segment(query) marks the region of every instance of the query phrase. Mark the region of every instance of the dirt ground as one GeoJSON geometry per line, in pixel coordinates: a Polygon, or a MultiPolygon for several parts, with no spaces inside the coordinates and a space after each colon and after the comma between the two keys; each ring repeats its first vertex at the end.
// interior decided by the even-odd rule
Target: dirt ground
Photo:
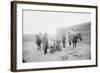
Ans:
{"type": "Polygon", "coordinates": [[[74,48],[67,45],[65,49],[64,47],[61,51],[55,51],[54,53],[50,53],[48,50],[48,52],[45,56],[43,50],[40,50],[40,51],[35,48],[37,47],[34,47],[35,45],[34,46],[32,42],[27,42],[23,44],[26,46],[24,46],[23,55],[24,62],[41,62],[45,61],[43,62],[52,61],[57,61],[72,60],[81,60],[85,59],[83,60],[87,59],[91,59],[90,46],[87,44],[79,44],[78,42],[77,47],[78,48],[74,48]]]}

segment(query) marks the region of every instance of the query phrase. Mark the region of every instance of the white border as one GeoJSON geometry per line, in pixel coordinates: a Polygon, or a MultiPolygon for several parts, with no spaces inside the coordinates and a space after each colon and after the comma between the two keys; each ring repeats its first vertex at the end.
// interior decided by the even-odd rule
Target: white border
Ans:
{"type": "Polygon", "coordinates": [[[37,5],[21,4],[17,4],[17,69],[30,69],[34,68],[32,69],[39,68],[43,68],[58,67],[62,67],[66,66],[65,67],[71,66],[75,66],[90,65],[94,65],[96,64],[95,59],[96,61],[96,43],[95,45],[96,41],[94,40],[96,40],[96,36],[94,36],[96,33],[95,28],[96,30],[96,19],[95,21],[96,16],[96,12],[95,8],[89,8],[73,7],[63,7],[55,6],[51,6],[47,5],[49,6],[43,5],[37,5]],[[52,10],[57,11],[65,11],[80,12],[87,12],[91,13],[91,60],[85,60],[69,61],[62,61],[64,62],[60,61],[52,62],[48,62],[32,63],[22,63],[22,9],[26,9],[41,10],[49,10],[50,12],[50,10],[54,11],[52,10]]]}

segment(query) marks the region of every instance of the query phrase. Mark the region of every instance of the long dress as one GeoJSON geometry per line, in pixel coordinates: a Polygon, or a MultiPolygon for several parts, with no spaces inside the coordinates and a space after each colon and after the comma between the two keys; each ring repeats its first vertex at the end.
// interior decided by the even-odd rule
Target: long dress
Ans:
{"type": "Polygon", "coordinates": [[[61,39],[59,39],[61,38],[57,39],[56,43],[57,41],[57,43],[56,47],[57,51],[61,51],[63,49],[63,45],[61,39]]]}

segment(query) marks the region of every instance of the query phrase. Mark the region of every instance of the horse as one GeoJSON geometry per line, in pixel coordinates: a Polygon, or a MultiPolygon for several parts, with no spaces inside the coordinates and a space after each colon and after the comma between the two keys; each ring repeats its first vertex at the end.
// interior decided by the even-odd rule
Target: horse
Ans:
{"type": "Polygon", "coordinates": [[[56,42],[53,38],[49,38],[47,34],[48,33],[45,33],[42,39],[42,48],[44,52],[44,54],[45,56],[48,52],[53,53],[54,53],[54,51],[56,47],[56,42]]]}
{"type": "Polygon", "coordinates": [[[50,53],[54,53],[54,52],[56,48],[56,41],[53,39],[48,39],[48,46],[50,53]]]}
{"type": "Polygon", "coordinates": [[[73,48],[76,48],[76,45],[78,41],[78,38],[81,42],[82,41],[82,37],[81,33],[72,32],[68,32],[69,45],[71,46],[71,44],[73,44],[73,48]]]}

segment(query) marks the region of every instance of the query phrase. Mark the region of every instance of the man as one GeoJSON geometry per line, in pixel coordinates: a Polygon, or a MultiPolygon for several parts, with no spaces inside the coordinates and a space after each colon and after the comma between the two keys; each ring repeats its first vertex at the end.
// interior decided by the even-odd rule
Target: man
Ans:
{"type": "Polygon", "coordinates": [[[63,48],[67,47],[66,46],[66,38],[63,34],[62,38],[63,48]]]}
{"type": "Polygon", "coordinates": [[[44,54],[48,53],[47,52],[48,46],[48,42],[47,33],[45,33],[43,39],[43,46],[44,54]]]}

